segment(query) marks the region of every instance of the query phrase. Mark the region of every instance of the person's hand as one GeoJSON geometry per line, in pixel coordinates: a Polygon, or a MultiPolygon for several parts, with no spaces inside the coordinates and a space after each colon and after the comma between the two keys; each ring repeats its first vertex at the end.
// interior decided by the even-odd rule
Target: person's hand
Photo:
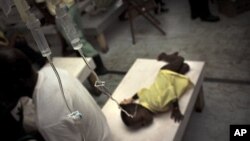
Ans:
{"type": "Polygon", "coordinates": [[[133,99],[131,98],[127,98],[129,99],[125,99],[119,104],[129,104],[133,102],[133,99]]]}
{"type": "Polygon", "coordinates": [[[178,100],[177,99],[173,101],[173,105],[172,109],[171,118],[172,119],[176,122],[180,122],[184,117],[184,116],[181,112],[179,108],[178,100]]]}
{"type": "Polygon", "coordinates": [[[180,122],[184,117],[182,113],[181,113],[179,108],[173,108],[172,111],[171,115],[171,119],[172,119],[176,122],[180,122]]]}

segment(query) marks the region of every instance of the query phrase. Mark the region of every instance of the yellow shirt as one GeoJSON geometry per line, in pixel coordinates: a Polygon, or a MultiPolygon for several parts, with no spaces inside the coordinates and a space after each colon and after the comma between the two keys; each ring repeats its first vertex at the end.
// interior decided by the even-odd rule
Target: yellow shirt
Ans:
{"type": "Polygon", "coordinates": [[[155,113],[156,112],[162,112],[167,111],[169,107],[168,104],[173,100],[180,97],[192,84],[190,80],[190,79],[183,75],[167,70],[161,70],[156,77],[155,82],[148,88],[144,88],[142,89],[137,93],[139,98],[139,103],[151,111],[155,113]]]}

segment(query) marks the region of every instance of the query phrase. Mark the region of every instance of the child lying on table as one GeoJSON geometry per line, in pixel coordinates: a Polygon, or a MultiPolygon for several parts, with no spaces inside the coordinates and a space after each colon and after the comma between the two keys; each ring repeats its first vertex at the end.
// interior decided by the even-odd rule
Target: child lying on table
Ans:
{"type": "Polygon", "coordinates": [[[169,63],[162,67],[157,75],[155,80],[153,84],[148,88],[144,88],[137,92],[133,97],[128,99],[124,99],[120,104],[121,107],[130,114],[133,115],[133,118],[129,116],[122,111],[121,112],[121,116],[122,120],[127,127],[137,128],[151,124],[153,120],[153,115],[157,113],[165,112],[171,109],[172,113],[171,112],[171,117],[176,123],[182,120],[184,116],[181,113],[179,107],[178,100],[192,85],[191,81],[187,77],[183,75],[190,70],[188,64],[184,63],[184,58],[178,55],[178,53],[174,53],[170,55],[164,54],[166,53],[161,53],[158,57],[158,61],[164,61],[169,63]],[[138,103],[135,101],[138,100],[138,103]]]}

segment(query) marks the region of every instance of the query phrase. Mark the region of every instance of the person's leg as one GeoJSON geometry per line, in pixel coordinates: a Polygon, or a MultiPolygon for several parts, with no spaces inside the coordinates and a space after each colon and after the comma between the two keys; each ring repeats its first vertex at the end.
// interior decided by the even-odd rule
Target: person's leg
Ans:
{"type": "Polygon", "coordinates": [[[196,19],[199,15],[198,16],[199,12],[199,8],[198,10],[199,5],[199,1],[201,0],[196,1],[198,0],[189,0],[190,9],[191,15],[191,19],[196,19]]]}
{"type": "Polygon", "coordinates": [[[160,5],[160,0],[155,0],[156,7],[154,9],[155,14],[158,14],[159,13],[160,5]]]}
{"type": "Polygon", "coordinates": [[[205,17],[209,15],[210,14],[208,4],[208,0],[189,0],[190,9],[191,15],[191,19],[195,19],[199,17],[205,17]]]}
{"type": "Polygon", "coordinates": [[[39,9],[39,11],[43,14],[43,18],[39,21],[41,21],[41,25],[48,25],[53,24],[53,25],[55,24],[55,20],[54,16],[51,15],[46,4],[46,2],[40,2],[42,3],[34,2],[35,7],[39,9]]]}
{"type": "MultiPolygon", "coordinates": [[[[83,42],[83,46],[82,48],[84,56],[88,57],[92,57],[94,62],[96,66],[95,72],[99,75],[107,74],[108,72],[108,71],[104,65],[102,60],[98,52],[85,38],[82,32],[78,32],[81,39],[82,44],[83,42]]],[[[75,23],[75,24],[79,30],[80,29],[82,31],[84,31],[83,30],[80,12],[79,11],[75,5],[74,5],[69,8],[69,14],[72,18],[75,23]]],[[[62,34],[65,40],[66,38],[67,40],[66,35],[65,32],[62,30],[60,30],[61,27],[59,25],[59,30],[62,34]]],[[[70,41],[66,40],[68,41],[67,42],[70,46],[70,41]]]]}
{"type": "Polygon", "coordinates": [[[199,15],[202,19],[202,17],[206,17],[210,15],[209,6],[209,1],[207,0],[197,0],[199,1],[198,5],[199,3],[198,7],[199,15]]]}
{"type": "Polygon", "coordinates": [[[201,14],[200,15],[201,20],[203,21],[212,22],[216,22],[220,20],[221,19],[217,16],[212,15],[212,14],[209,9],[209,1],[207,0],[200,0],[200,10],[199,10],[201,14]]]}
{"type": "Polygon", "coordinates": [[[154,10],[155,14],[158,14],[159,12],[159,11],[163,13],[163,12],[167,12],[170,10],[167,8],[165,8],[165,3],[161,0],[155,0],[156,8],[154,10]]]}
{"type": "Polygon", "coordinates": [[[167,5],[162,1],[164,0],[160,0],[160,10],[161,12],[165,12],[165,13],[169,11],[169,9],[165,7],[167,5]]]}
{"type": "Polygon", "coordinates": [[[202,21],[212,22],[216,22],[220,20],[221,19],[217,16],[212,15],[209,9],[209,1],[207,0],[189,0],[190,8],[191,15],[191,19],[201,18],[202,21]]]}
{"type": "MultiPolygon", "coordinates": [[[[86,57],[91,57],[95,56],[99,54],[98,52],[86,39],[83,32],[83,26],[81,18],[80,12],[77,7],[78,6],[74,5],[70,7],[68,13],[72,18],[74,23],[75,23],[76,28],[80,31],[79,34],[81,41],[83,44],[83,49],[82,47],[83,52],[86,57]]],[[[70,43],[69,40],[68,43],[70,43]]]]}

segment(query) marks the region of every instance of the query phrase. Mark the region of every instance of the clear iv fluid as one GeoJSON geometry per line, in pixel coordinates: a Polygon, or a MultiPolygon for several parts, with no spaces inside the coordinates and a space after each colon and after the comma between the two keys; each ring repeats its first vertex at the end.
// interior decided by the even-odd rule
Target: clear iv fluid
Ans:
{"type": "Polygon", "coordinates": [[[51,55],[51,51],[48,44],[43,32],[42,31],[40,25],[41,25],[39,20],[32,14],[31,13],[29,19],[26,24],[28,28],[29,28],[33,36],[33,37],[36,42],[39,49],[40,50],[43,57],[47,57],[47,56],[51,55]]]}
{"type": "Polygon", "coordinates": [[[42,33],[36,30],[31,30],[31,32],[33,36],[36,41],[38,47],[41,52],[41,53],[43,57],[47,57],[47,56],[51,55],[51,51],[49,47],[47,47],[48,45],[44,36],[42,33]]]}
{"type": "Polygon", "coordinates": [[[77,50],[83,47],[82,42],[81,44],[81,40],[79,36],[79,31],[78,33],[77,28],[74,23],[72,19],[69,14],[68,14],[66,5],[58,5],[56,8],[56,19],[58,22],[62,27],[65,32],[66,35],[71,44],[75,51],[76,50],[77,50]]]}

